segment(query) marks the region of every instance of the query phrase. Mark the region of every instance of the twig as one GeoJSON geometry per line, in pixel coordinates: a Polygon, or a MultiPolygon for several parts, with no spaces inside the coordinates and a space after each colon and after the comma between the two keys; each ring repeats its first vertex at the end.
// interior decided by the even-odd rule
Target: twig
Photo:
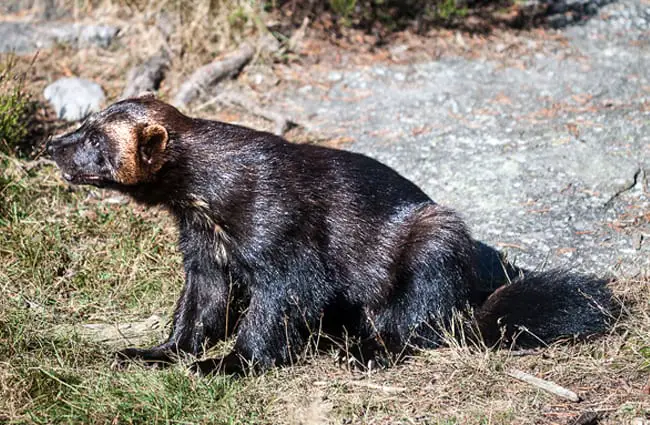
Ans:
{"type": "Polygon", "coordinates": [[[222,59],[203,66],[197,69],[180,88],[174,97],[173,104],[179,108],[183,108],[196,98],[209,87],[216,84],[222,79],[236,75],[253,57],[255,50],[250,44],[244,43],[238,50],[228,55],[222,59]]]}
{"type": "MultiPolygon", "coordinates": [[[[386,393],[399,393],[407,391],[407,388],[401,387],[383,385],[372,383],[373,382],[362,381],[346,381],[345,384],[354,386],[363,387],[371,389],[379,390],[386,393]]],[[[331,382],[325,381],[315,381],[313,384],[316,386],[326,386],[331,384],[331,382]]]]}
{"type": "Polygon", "coordinates": [[[275,123],[274,134],[281,136],[291,127],[298,124],[283,115],[261,107],[254,102],[243,96],[236,96],[229,93],[222,93],[215,99],[219,102],[229,105],[235,105],[241,107],[251,114],[259,116],[275,123]]]}
{"type": "Polygon", "coordinates": [[[301,25],[297,31],[295,31],[288,41],[287,46],[289,50],[295,52],[299,53],[300,47],[305,37],[306,30],[310,22],[309,18],[305,17],[301,25]]]}
{"type": "Polygon", "coordinates": [[[538,378],[525,372],[514,369],[506,372],[507,375],[514,378],[530,384],[555,395],[569,400],[574,402],[578,402],[582,399],[574,392],[549,381],[538,378]]]}
{"type": "Polygon", "coordinates": [[[526,252],[527,250],[524,246],[512,243],[502,242],[497,242],[496,245],[501,248],[513,248],[518,249],[522,251],[526,252]]]}

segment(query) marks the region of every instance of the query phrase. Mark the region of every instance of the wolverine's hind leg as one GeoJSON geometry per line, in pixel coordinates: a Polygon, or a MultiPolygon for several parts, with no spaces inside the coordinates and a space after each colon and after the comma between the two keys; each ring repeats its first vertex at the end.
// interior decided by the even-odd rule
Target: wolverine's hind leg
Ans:
{"type": "Polygon", "coordinates": [[[474,279],[474,247],[473,242],[463,223],[455,213],[436,205],[427,205],[419,210],[410,218],[400,246],[401,250],[395,261],[393,279],[388,295],[366,306],[366,317],[369,334],[374,337],[372,344],[376,345],[392,356],[398,356],[407,352],[414,347],[434,347],[441,344],[440,326],[449,323],[455,309],[463,308],[467,300],[469,288],[474,279]]]}

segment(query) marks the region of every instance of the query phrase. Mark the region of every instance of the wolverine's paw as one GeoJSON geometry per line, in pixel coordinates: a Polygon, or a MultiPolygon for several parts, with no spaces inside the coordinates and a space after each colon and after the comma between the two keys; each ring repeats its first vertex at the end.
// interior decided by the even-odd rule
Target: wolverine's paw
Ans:
{"type": "Polygon", "coordinates": [[[213,358],[195,362],[189,368],[191,372],[199,376],[207,376],[218,373],[228,375],[243,376],[245,369],[239,357],[234,354],[230,354],[220,358],[213,358]]]}
{"type": "Polygon", "coordinates": [[[208,376],[215,373],[220,369],[218,365],[219,359],[206,359],[208,360],[197,361],[191,364],[189,367],[190,372],[198,376],[203,377],[208,376]]]}
{"type": "Polygon", "coordinates": [[[147,367],[156,368],[166,367],[172,363],[174,359],[169,351],[158,348],[147,349],[131,348],[126,348],[115,353],[114,360],[111,366],[112,369],[117,370],[123,370],[133,363],[136,362],[147,367]]]}

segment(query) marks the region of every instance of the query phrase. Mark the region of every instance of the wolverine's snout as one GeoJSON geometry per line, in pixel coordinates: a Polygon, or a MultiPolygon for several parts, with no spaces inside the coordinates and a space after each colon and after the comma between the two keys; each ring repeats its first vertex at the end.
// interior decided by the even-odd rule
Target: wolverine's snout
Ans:
{"type": "Polygon", "coordinates": [[[90,184],[99,186],[108,182],[111,180],[111,174],[106,160],[98,142],[89,141],[86,133],[80,130],[52,139],[46,145],[46,150],[57,164],[61,171],[62,176],[66,181],[76,184],[90,184]]]}
{"type": "Polygon", "coordinates": [[[54,158],[55,156],[68,146],[70,146],[80,141],[76,132],[63,135],[53,138],[47,142],[46,146],[46,150],[48,154],[54,158]]]}

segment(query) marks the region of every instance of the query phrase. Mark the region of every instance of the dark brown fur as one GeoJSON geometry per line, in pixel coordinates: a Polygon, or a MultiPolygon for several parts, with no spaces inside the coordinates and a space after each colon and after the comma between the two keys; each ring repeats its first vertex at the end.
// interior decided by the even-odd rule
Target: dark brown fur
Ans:
{"type": "Polygon", "coordinates": [[[197,355],[235,330],[237,336],[231,355],[196,363],[196,369],[206,373],[222,367],[226,372],[241,372],[243,362],[262,368],[294,362],[312,334],[322,328],[335,340],[347,334],[360,342],[359,356],[398,355],[417,347],[435,347],[442,343],[441,328],[448,325],[455,312],[474,306],[479,328],[488,344],[496,343],[502,336],[521,345],[535,345],[567,335],[584,335],[606,330],[611,298],[603,280],[559,272],[532,274],[502,263],[498,252],[474,240],[456,213],[436,204],[416,186],[391,169],[363,155],[311,145],[296,145],[270,134],[224,123],[190,118],[150,96],[118,102],[88,120],[78,130],[55,140],[47,147],[69,182],[115,188],[148,205],[164,205],[175,216],[180,232],[179,246],[184,256],[186,282],[175,311],[173,332],[165,343],[150,349],[126,349],[119,356],[154,362],[169,362],[180,352],[197,355]],[[493,292],[512,277],[512,283],[493,292]]]}

